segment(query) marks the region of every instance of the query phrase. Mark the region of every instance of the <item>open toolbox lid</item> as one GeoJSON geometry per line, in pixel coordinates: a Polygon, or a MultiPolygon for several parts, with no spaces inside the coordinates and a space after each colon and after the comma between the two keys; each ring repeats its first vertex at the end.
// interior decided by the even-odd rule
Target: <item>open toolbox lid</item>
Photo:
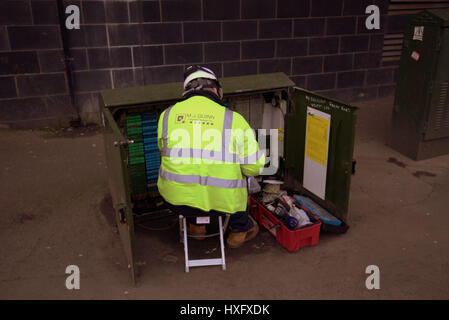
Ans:
{"type": "MultiPolygon", "coordinates": [[[[113,109],[127,107],[152,104],[167,104],[174,103],[182,99],[183,85],[182,81],[174,83],[169,83],[134,87],[106,90],[101,92],[101,97],[105,108],[113,109]]],[[[219,80],[222,87],[224,96],[244,94],[272,90],[289,88],[294,86],[294,82],[292,82],[288,76],[281,72],[279,73],[262,74],[234,77],[220,78],[219,80]]]]}
{"type": "Polygon", "coordinates": [[[285,118],[285,161],[284,166],[292,177],[300,184],[299,188],[310,198],[325,208],[339,219],[346,221],[348,215],[350,191],[350,182],[353,169],[353,156],[355,133],[356,115],[358,108],[296,87],[292,91],[290,108],[285,118]],[[320,124],[323,133],[328,135],[322,140],[327,141],[327,156],[323,164],[317,164],[322,153],[324,161],[324,148],[320,154],[320,145],[313,145],[314,141],[306,138],[306,132],[320,135],[320,124]],[[307,183],[313,186],[314,180],[319,179],[320,169],[324,185],[321,196],[307,187],[307,183]],[[321,116],[321,123],[316,124],[317,128],[307,126],[308,118],[321,116]],[[306,141],[310,142],[306,153],[306,141]],[[311,183],[306,181],[306,174],[311,183]],[[309,161],[314,158],[318,161],[309,161]]]}

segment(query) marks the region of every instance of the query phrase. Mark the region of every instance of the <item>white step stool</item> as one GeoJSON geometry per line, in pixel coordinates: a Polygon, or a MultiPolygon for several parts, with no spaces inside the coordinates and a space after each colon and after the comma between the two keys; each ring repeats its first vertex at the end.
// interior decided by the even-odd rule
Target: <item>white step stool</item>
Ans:
{"type": "Polygon", "coordinates": [[[186,219],[183,215],[179,215],[180,238],[180,242],[184,243],[185,261],[185,271],[188,272],[190,267],[206,266],[221,265],[223,270],[226,270],[225,256],[224,247],[224,234],[230,219],[230,215],[226,214],[224,225],[223,224],[221,215],[219,215],[219,231],[218,233],[202,236],[200,237],[208,237],[219,236],[220,240],[221,254],[221,258],[211,259],[201,259],[189,260],[188,249],[188,238],[194,238],[199,236],[192,236],[187,234],[187,226],[186,219]]]}

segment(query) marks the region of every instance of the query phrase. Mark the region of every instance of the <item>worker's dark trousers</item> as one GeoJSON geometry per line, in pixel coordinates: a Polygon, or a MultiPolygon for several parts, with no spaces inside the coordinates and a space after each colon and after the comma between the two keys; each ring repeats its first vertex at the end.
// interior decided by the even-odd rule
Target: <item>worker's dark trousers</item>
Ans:
{"type": "MultiPolygon", "coordinates": [[[[182,215],[186,217],[188,222],[196,225],[196,217],[199,216],[219,214],[224,216],[226,214],[224,213],[212,210],[210,212],[206,212],[194,207],[186,206],[177,206],[167,203],[168,208],[177,215],[182,215]]],[[[248,206],[246,211],[237,212],[230,215],[229,225],[232,231],[238,232],[242,232],[247,231],[253,227],[253,222],[249,219],[248,212],[248,206]]]]}

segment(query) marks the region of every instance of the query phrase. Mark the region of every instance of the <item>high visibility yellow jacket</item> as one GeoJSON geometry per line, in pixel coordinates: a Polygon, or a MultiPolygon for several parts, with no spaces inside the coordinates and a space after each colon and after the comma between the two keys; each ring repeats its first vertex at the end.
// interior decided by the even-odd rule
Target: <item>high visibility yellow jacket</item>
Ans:
{"type": "Polygon", "coordinates": [[[246,176],[252,176],[259,175],[265,163],[265,155],[260,151],[253,131],[245,119],[238,113],[226,108],[214,95],[208,92],[198,92],[191,95],[184,100],[167,109],[161,114],[158,124],[158,144],[161,154],[161,164],[158,181],[159,192],[166,201],[174,205],[185,205],[198,208],[204,211],[216,210],[221,212],[232,213],[246,210],[247,204],[247,185],[246,176]]]}

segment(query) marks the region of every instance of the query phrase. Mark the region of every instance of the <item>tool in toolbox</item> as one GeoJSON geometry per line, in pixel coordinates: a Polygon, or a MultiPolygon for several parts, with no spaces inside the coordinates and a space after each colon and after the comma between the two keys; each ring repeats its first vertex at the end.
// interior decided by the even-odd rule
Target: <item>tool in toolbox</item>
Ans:
{"type": "Polygon", "coordinates": [[[287,195],[283,195],[282,198],[289,206],[290,208],[288,214],[295,219],[297,223],[295,226],[296,229],[302,227],[312,224],[307,214],[304,210],[300,209],[295,205],[296,201],[291,197],[287,195]]]}
{"type": "Polygon", "coordinates": [[[291,230],[295,229],[295,228],[298,223],[298,222],[295,218],[290,216],[288,212],[290,210],[288,206],[279,198],[277,198],[273,203],[272,207],[274,208],[273,211],[270,210],[275,216],[291,230]]]}
{"type": "Polygon", "coordinates": [[[278,194],[281,192],[280,187],[280,185],[284,183],[283,181],[273,180],[265,180],[262,182],[266,185],[265,186],[263,190],[264,192],[274,194],[278,194]]]}

